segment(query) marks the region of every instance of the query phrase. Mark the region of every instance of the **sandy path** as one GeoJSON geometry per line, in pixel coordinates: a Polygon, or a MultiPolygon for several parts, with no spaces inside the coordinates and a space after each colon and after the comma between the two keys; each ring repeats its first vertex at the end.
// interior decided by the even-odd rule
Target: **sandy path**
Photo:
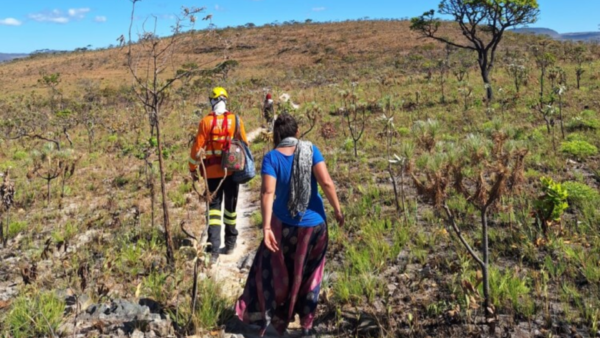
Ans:
{"type": "MultiPolygon", "coordinates": [[[[229,255],[220,254],[219,261],[210,270],[211,277],[217,280],[221,283],[223,293],[227,297],[235,299],[241,294],[247,274],[240,271],[238,265],[251,251],[256,249],[256,228],[251,223],[251,215],[260,209],[259,203],[252,204],[251,192],[246,185],[241,185],[236,212],[238,213],[237,225],[238,233],[237,246],[233,254],[229,255]]],[[[251,143],[262,131],[262,129],[257,129],[248,134],[247,138],[251,143]]],[[[222,248],[224,248],[224,231],[221,231],[221,238],[222,248]]],[[[258,176],[253,179],[260,179],[258,176]]]]}

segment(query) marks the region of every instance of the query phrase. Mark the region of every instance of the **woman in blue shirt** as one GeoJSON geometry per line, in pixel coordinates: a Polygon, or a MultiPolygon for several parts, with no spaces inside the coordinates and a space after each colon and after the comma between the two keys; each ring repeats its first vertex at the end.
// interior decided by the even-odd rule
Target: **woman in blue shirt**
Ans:
{"type": "Polygon", "coordinates": [[[318,192],[317,182],[332,206],[339,226],[343,225],[344,219],[332,180],[328,172],[322,155],[317,147],[308,142],[298,140],[298,125],[293,117],[285,112],[275,120],[273,134],[275,149],[265,155],[262,165],[261,209],[263,221],[264,239],[257,252],[245,286],[244,292],[236,304],[236,312],[239,318],[247,323],[260,326],[262,336],[270,323],[283,335],[294,315],[299,314],[304,334],[309,335],[313,323],[320,290],[328,242],[328,236],[326,216],[322,199],[318,192]]]}

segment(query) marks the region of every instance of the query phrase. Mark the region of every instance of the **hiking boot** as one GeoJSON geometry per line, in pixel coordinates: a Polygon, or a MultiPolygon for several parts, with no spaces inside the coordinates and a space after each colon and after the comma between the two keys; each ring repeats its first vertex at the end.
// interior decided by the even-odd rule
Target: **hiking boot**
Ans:
{"type": "Polygon", "coordinates": [[[210,265],[214,265],[218,262],[219,256],[219,254],[217,253],[212,253],[210,257],[210,265]]]}
{"type": "Polygon", "coordinates": [[[226,247],[224,249],[223,254],[228,255],[234,254],[233,253],[237,245],[235,244],[232,245],[226,245],[226,247]]]}

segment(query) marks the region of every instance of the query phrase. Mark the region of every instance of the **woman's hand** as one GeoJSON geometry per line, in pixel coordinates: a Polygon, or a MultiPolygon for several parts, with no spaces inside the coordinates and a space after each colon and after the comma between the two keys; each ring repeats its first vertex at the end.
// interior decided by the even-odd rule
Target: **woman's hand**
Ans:
{"type": "Polygon", "coordinates": [[[273,232],[269,227],[268,229],[264,229],[264,241],[265,245],[270,251],[274,253],[278,251],[279,250],[275,236],[273,232]]]}
{"type": "Polygon", "coordinates": [[[335,217],[339,227],[343,227],[343,226],[345,222],[344,216],[340,209],[340,211],[335,211],[335,217]]]}

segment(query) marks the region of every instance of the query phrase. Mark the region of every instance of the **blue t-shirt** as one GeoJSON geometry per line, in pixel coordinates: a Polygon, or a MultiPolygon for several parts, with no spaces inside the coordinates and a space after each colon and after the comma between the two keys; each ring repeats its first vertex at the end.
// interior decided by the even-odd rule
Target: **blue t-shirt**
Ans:
{"type": "MultiPolygon", "coordinates": [[[[273,212],[277,218],[285,224],[303,227],[312,227],[324,223],[326,218],[323,201],[318,192],[317,182],[316,177],[312,173],[311,184],[311,194],[307,211],[302,217],[298,216],[294,219],[288,210],[287,205],[289,199],[290,187],[290,181],[293,163],[294,155],[285,155],[277,150],[273,150],[265,155],[262,164],[261,174],[271,176],[276,178],[275,198],[273,208],[273,212]]],[[[323,156],[316,146],[313,145],[313,167],[324,160],[323,156]]]]}

